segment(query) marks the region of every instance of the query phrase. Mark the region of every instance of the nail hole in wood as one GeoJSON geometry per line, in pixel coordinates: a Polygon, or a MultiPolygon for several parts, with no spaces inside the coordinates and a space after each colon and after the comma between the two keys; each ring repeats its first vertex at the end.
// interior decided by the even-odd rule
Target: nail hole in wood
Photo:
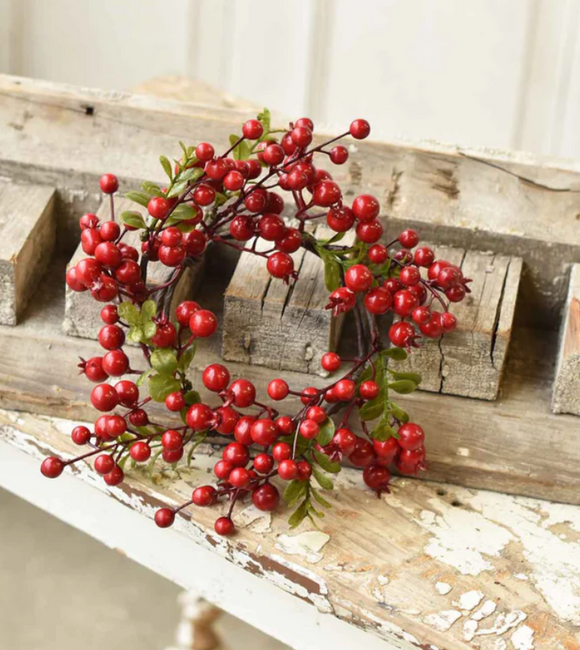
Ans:
{"type": "Polygon", "coordinates": [[[88,105],[84,107],[85,111],[85,114],[89,116],[93,116],[94,114],[94,107],[89,105],[88,105]]]}
{"type": "Polygon", "coordinates": [[[450,504],[454,507],[460,507],[463,505],[459,500],[455,499],[450,504]]]}
{"type": "Polygon", "coordinates": [[[437,488],[436,494],[439,496],[445,496],[447,493],[445,489],[441,488],[439,488],[438,490],[437,488]]]}

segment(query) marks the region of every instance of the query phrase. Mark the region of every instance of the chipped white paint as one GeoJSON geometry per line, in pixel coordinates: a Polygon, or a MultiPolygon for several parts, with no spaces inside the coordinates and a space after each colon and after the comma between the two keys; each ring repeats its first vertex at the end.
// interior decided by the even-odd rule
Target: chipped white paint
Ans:
{"type": "Polygon", "coordinates": [[[457,455],[464,457],[469,457],[470,455],[470,450],[467,448],[462,447],[458,447],[456,451],[457,455]]]}
{"type": "Polygon", "coordinates": [[[464,622],[463,629],[463,637],[466,641],[470,641],[473,639],[478,628],[478,624],[477,621],[471,619],[464,622]]]}
{"type": "Polygon", "coordinates": [[[237,513],[236,522],[239,527],[248,527],[253,531],[257,533],[264,533],[271,530],[271,521],[272,523],[271,513],[258,510],[253,504],[251,504],[237,513]]]}
{"type": "Polygon", "coordinates": [[[515,573],[513,577],[519,580],[525,581],[529,580],[529,576],[525,574],[521,573],[515,573]]]}
{"type": "Polygon", "coordinates": [[[471,618],[475,621],[480,621],[489,616],[495,612],[497,607],[496,603],[490,600],[486,600],[480,608],[479,610],[472,614],[471,618]]]}
{"type": "Polygon", "coordinates": [[[317,563],[323,558],[323,554],[320,552],[330,539],[328,534],[317,531],[309,531],[300,534],[292,536],[284,534],[278,536],[275,544],[276,548],[289,555],[300,555],[306,558],[309,563],[317,563]]]}
{"type": "Polygon", "coordinates": [[[507,644],[505,640],[500,638],[496,639],[493,648],[493,650],[506,650],[507,648],[507,644]]]}
{"type": "Polygon", "coordinates": [[[480,636],[495,635],[500,636],[518,625],[527,618],[526,614],[519,610],[507,613],[508,614],[501,613],[497,615],[492,626],[487,628],[479,628],[475,635],[480,636]]]}
{"type": "Polygon", "coordinates": [[[449,593],[452,589],[451,585],[447,583],[443,582],[437,582],[435,586],[436,591],[441,595],[445,595],[449,593]]]}
{"type": "Polygon", "coordinates": [[[433,613],[425,617],[423,621],[427,624],[443,632],[449,630],[454,623],[462,616],[461,612],[454,610],[444,610],[437,613],[433,613]]]}
{"type": "Polygon", "coordinates": [[[534,636],[534,630],[527,625],[523,625],[516,630],[510,637],[511,642],[515,649],[516,650],[533,650],[534,646],[533,638],[534,636]]]}
{"type": "Polygon", "coordinates": [[[470,611],[477,607],[481,601],[484,597],[483,592],[476,590],[472,590],[462,594],[458,600],[452,602],[453,605],[457,607],[463,611],[470,611]]]}
{"type": "Polygon", "coordinates": [[[388,584],[389,582],[389,577],[384,575],[378,575],[377,578],[378,583],[383,586],[388,584]]]}

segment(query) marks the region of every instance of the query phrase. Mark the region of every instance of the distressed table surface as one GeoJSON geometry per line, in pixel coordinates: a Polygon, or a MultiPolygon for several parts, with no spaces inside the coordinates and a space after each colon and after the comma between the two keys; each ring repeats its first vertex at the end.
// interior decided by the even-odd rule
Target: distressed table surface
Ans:
{"type": "Polygon", "coordinates": [[[408,479],[395,481],[392,494],[377,498],[362,488],[360,473],[346,469],[338,479],[338,488],[330,498],[332,506],[318,531],[306,523],[294,531],[288,528],[284,511],[273,517],[246,505],[237,512],[240,532],[229,540],[215,536],[212,524],[220,509],[199,509],[181,514],[173,531],[159,531],[148,521],[162,500],[175,504],[190,498],[191,487],[207,479],[215,452],[209,445],[195,458],[192,468],[172,477],[160,468],[151,478],[134,469],[123,486],[108,489],[87,465],[62,479],[27,489],[41,480],[36,460],[50,452],[68,456],[76,451],[68,436],[73,422],[0,410],[0,483],[51,511],[114,546],[180,584],[200,589],[208,599],[297,648],[319,648],[326,643],[340,649],[352,648],[355,642],[364,642],[365,648],[443,650],[510,650],[580,649],[580,507],[408,479]],[[222,569],[208,577],[198,562],[200,546],[222,569]],[[115,520],[107,515],[110,502],[127,506],[115,520]],[[122,541],[124,518],[136,534],[133,542],[122,541]],[[290,615],[293,600],[286,597],[288,592],[302,601],[290,615]],[[230,590],[246,590],[245,599],[228,595],[230,590]],[[231,564],[243,568],[230,583],[231,564]],[[268,611],[255,615],[267,598],[268,611]],[[177,556],[172,552],[177,539],[181,547],[177,556]],[[353,626],[372,634],[361,637],[353,626]],[[352,625],[337,625],[337,618],[352,625]]]}

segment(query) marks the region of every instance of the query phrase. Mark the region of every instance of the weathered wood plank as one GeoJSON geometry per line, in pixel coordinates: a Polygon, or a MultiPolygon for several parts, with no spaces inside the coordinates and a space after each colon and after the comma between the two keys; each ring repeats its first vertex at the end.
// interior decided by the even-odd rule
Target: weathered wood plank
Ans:
{"type": "Polygon", "coordinates": [[[569,289],[562,322],[553,396],[552,408],[555,413],[569,413],[580,416],[580,265],[576,264],[571,266],[569,289]]]}
{"type": "Polygon", "coordinates": [[[50,187],[34,185],[21,185],[1,182],[0,187],[0,324],[9,325],[16,325],[27,303],[37,287],[42,274],[49,263],[55,242],[56,222],[54,211],[55,207],[55,190],[50,187]]]}
{"type": "MultiPolygon", "coordinates": [[[[519,329],[514,332],[500,400],[490,402],[421,391],[397,399],[427,431],[428,471],[420,477],[477,487],[571,503],[579,503],[578,478],[580,471],[580,428],[576,416],[552,414],[550,408],[557,340],[557,333],[519,329]]],[[[16,328],[0,327],[0,407],[84,420],[94,419],[96,413],[89,403],[90,382],[78,382],[76,357],[91,358],[100,348],[91,340],[64,336],[61,329],[64,291],[62,280],[65,265],[64,261],[47,275],[47,283],[41,286],[22,323],[16,328]]],[[[212,398],[202,390],[201,372],[205,366],[221,358],[221,337],[217,336],[200,342],[190,375],[191,382],[213,404],[212,398]]],[[[196,298],[204,307],[212,310],[223,321],[221,302],[226,283],[217,276],[208,274],[196,298]]],[[[236,362],[227,362],[233,378],[250,377],[265,400],[267,383],[272,379],[272,369],[236,362]]],[[[284,370],[281,374],[293,388],[326,385],[329,379],[284,370]]],[[[346,357],[353,356],[354,341],[344,338],[338,351],[346,357]]],[[[143,361],[139,349],[127,350],[133,367],[143,368],[143,361]]],[[[289,414],[300,409],[298,400],[290,396],[283,404],[289,414]]],[[[407,362],[397,369],[407,369],[407,362]]]]}
{"type": "Polygon", "coordinates": [[[497,399],[515,316],[515,307],[522,267],[522,259],[495,254],[490,252],[468,251],[448,247],[434,246],[437,259],[444,259],[460,267],[465,277],[474,280],[470,284],[471,292],[462,303],[450,304],[450,310],[458,318],[458,327],[454,332],[446,334],[439,340],[424,339],[420,353],[411,356],[410,365],[424,377],[420,389],[449,394],[489,400],[497,399]]]}
{"type": "MultiPolygon", "coordinates": [[[[267,630],[267,617],[261,616],[263,629],[292,645],[310,650],[323,647],[338,619],[368,632],[366,645],[375,648],[374,636],[396,649],[494,650],[498,648],[577,649],[580,645],[580,508],[408,479],[395,479],[393,493],[378,499],[363,488],[360,472],[345,469],[328,499],[332,504],[318,531],[308,521],[296,530],[289,530],[283,506],[274,515],[244,505],[237,517],[241,530],[232,538],[218,538],[212,528],[220,508],[189,508],[179,513],[174,530],[142,532],[120,546],[129,555],[184,585],[201,587],[204,596],[229,610],[228,589],[219,576],[231,574],[232,564],[245,570],[247,576],[230,581],[235,590],[241,581],[252,593],[252,605],[268,597],[275,623],[267,630]],[[295,610],[290,625],[275,613],[294,611],[288,592],[315,608],[295,610]],[[310,629],[312,615],[322,635],[310,629]],[[209,573],[203,567],[222,559],[209,573]],[[200,546],[210,554],[199,554],[200,546]]],[[[113,532],[140,525],[133,513],[151,518],[161,502],[177,504],[190,499],[192,486],[207,482],[215,457],[210,446],[199,449],[192,468],[176,474],[159,468],[153,481],[141,470],[131,470],[124,484],[109,489],[90,467],[81,463],[73,476],[46,483],[43,492],[65,506],[58,514],[83,527],[88,499],[94,512],[108,512],[107,503],[119,502],[127,506],[126,518],[102,519],[92,533],[107,543],[120,545],[113,532]]],[[[0,440],[38,460],[49,452],[69,457],[79,452],[67,436],[74,423],[0,411],[0,440]]],[[[342,636],[337,634],[332,645],[340,650],[358,647],[346,625],[342,636]]],[[[18,493],[27,482],[12,480],[9,486],[18,493]]],[[[37,463],[30,466],[30,476],[38,477],[37,463]]]]}
{"type": "MultiPolygon", "coordinates": [[[[91,297],[90,292],[75,292],[65,287],[65,307],[63,325],[64,330],[68,335],[85,338],[96,338],[103,324],[100,318],[100,312],[103,305],[97,302],[91,297]]],[[[204,269],[204,257],[201,257],[184,271],[178,283],[173,296],[171,307],[172,310],[183,300],[192,298],[202,278],[204,269]]],[[[147,285],[150,289],[168,282],[172,276],[174,269],[168,268],[158,262],[151,262],[148,266],[147,285]]],[[[121,198],[115,198],[115,208],[117,215],[127,210],[135,210],[135,204],[127,199],[121,198]]],[[[123,239],[124,243],[134,246],[140,253],[141,245],[138,231],[127,232],[123,239]]],[[[99,208],[96,214],[102,222],[109,219],[110,212],[109,201],[105,199],[99,208]]],[[[87,256],[79,244],[68,266],[70,268],[87,256]]]]}
{"type": "MultiPolygon", "coordinates": [[[[224,297],[224,313],[223,356],[226,360],[264,366],[280,370],[321,373],[320,360],[323,354],[336,348],[344,318],[333,318],[330,311],[325,309],[328,302],[328,292],[324,285],[324,265],[316,255],[301,249],[292,255],[299,278],[297,282],[287,285],[280,280],[272,279],[266,268],[266,260],[247,252],[242,254],[224,297]]],[[[327,237],[333,234],[326,226],[318,226],[317,236],[327,237]]],[[[259,240],[257,249],[263,251],[272,249],[272,243],[259,240]]]]}

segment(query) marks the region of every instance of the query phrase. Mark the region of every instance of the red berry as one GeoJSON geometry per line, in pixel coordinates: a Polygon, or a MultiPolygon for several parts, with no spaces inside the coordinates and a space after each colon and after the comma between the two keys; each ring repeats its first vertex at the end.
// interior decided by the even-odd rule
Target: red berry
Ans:
{"type": "Polygon", "coordinates": [[[208,178],[214,181],[218,181],[222,180],[229,171],[229,167],[226,161],[222,158],[218,158],[210,161],[205,165],[205,172],[208,178]]]}
{"type": "Polygon", "coordinates": [[[62,460],[56,457],[52,456],[45,459],[44,460],[41,465],[41,472],[45,477],[50,478],[56,478],[61,475],[63,471],[65,466],[62,460]]]}
{"type": "Polygon", "coordinates": [[[275,421],[278,430],[281,435],[290,435],[294,432],[295,428],[293,419],[289,416],[281,416],[275,421]]]}
{"type": "Polygon", "coordinates": [[[240,190],[244,185],[245,181],[244,177],[240,171],[233,170],[228,172],[224,178],[223,184],[226,190],[234,192],[240,190]]]}
{"type": "Polygon", "coordinates": [[[251,434],[251,428],[256,419],[255,417],[251,416],[242,416],[236,423],[234,430],[234,434],[236,441],[243,445],[248,446],[252,444],[253,442],[251,434]]]}
{"type": "Polygon", "coordinates": [[[265,446],[271,445],[278,437],[278,430],[274,421],[270,419],[259,419],[252,424],[251,431],[251,436],[254,443],[265,446]]]}
{"type": "Polygon", "coordinates": [[[375,381],[367,380],[361,384],[359,388],[359,392],[361,397],[366,400],[370,400],[375,399],[378,395],[380,390],[378,385],[375,381]]]}
{"type": "Polygon", "coordinates": [[[419,306],[419,302],[416,296],[408,290],[402,290],[395,293],[393,300],[393,311],[398,315],[402,317],[410,316],[414,309],[419,306]]]}
{"type": "Polygon", "coordinates": [[[94,299],[100,302],[108,302],[114,299],[118,294],[118,289],[116,281],[103,273],[91,288],[91,294],[94,299]]]}
{"type": "Polygon", "coordinates": [[[100,314],[101,320],[107,324],[112,325],[118,322],[119,318],[116,305],[105,305],[101,310],[100,314]]]}
{"type": "Polygon", "coordinates": [[[250,119],[243,124],[242,130],[243,136],[248,139],[252,140],[256,140],[260,138],[263,134],[264,130],[263,125],[258,120],[254,119],[250,119]]]}
{"type": "Polygon", "coordinates": [[[192,500],[195,505],[201,507],[207,507],[213,505],[217,499],[216,491],[214,487],[208,485],[195,488],[192,494],[192,500]]]}
{"type": "Polygon", "coordinates": [[[280,477],[284,480],[288,481],[292,480],[296,478],[298,474],[298,467],[296,461],[291,459],[287,459],[280,462],[278,466],[278,473],[280,477]]]}
{"type": "Polygon", "coordinates": [[[272,471],[274,461],[271,455],[264,453],[259,453],[254,459],[254,467],[256,471],[262,474],[267,474],[272,471]]]}
{"type": "Polygon", "coordinates": [[[129,414],[129,420],[133,426],[140,427],[145,426],[149,423],[149,419],[147,414],[145,410],[141,409],[136,409],[129,414]]]}
{"type": "Polygon", "coordinates": [[[383,285],[392,295],[403,288],[402,283],[396,278],[389,278],[384,281],[383,285]]]}
{"type": "Polygon", "coordinates": [[[341,165],[345,163],[348,159],[349,153],[348,155],[348,150],[343,146],[339,145],[332,148],[330,154],[330,159],[334,164],[341,165]]]}
{"type": "Polygon", "coordinates": [[[72,430],[71,434],[71,438],[75,444],[80,445],[84,445],[90,440],[91,434],[88,428],[84,426],[77,426],[72,430]]]}
{"type": "Polygon", "coordinates": [[[193,197],[194,200],[197,205],[204,207],[211,205],[214,203],[216,195],[214,188],[209,185],[205,184],[201,184],[194,190],[193,197]]]}
{"type": "Polygon", "coordinates": [[[306,387],[301,393],[301,402],[305,405],[310,405],[316,401],[318,394],[318,390],[314,387],[306,387]]]}
{"type": "Polygon", "coordinates": [[[220,364],[212,364],[207,366],[202,375],[202,380],[206,388],[213,392],[219,392],[226,389],[230,381],[230,374],[227,368],[220,364]]]}
{"type": "Polygon", "coordinates": [[[100,329],[98,336],[99,343],[104,349],[111,350],[120,349],[123,345],[125,341],[125,335],[122,329],[117,325],[105,325],[100,329]]]}
{"type": "Polygon", "coordinates": [[[229,476],[228,481],[233,487],[241,489],[246,488],[250,484],[252,476],[250,473],[250,471],[244,468],[239,467],[232,470],[229,476]]]}
{"type": "Polygon", "coordinates": [[[299,230],[292,228],[287,228],[284,233],[284,234],[280,239],[276,240],[276,249],[285,253],[294,253],[302,246],[302,235],[299,230]]]}
{"type": "Polygon", "coordinates": [[[112,470],[103,477],[106,484],[110,486],[115,486],[123,482],[125,476],[123,471],[119,465],[115,465],[112,470]]]}
{"type": "Polygon", "coordinates": [[[416,324],[421,325],[428,323],[431,317],[431,312],[429,308],[424,306],[419,306],[413,310],[412,315],[413,320],[416,324]]]}
{"type": "Polygon", "coordinates": [[[285,154],[283,148],[278,144],[274,143],[268,145],[263,152],[263,161],[269,166],[274,166],[278,165],[283,162],[285,154]]]}
{"type": "Polygon", "coordinates": [[[356,443],[354,451],[350,454],[349,459],[354,466],[358,467],[365,467],[373,462],[375,455],[373,447],[369,441],[362,438],[358,437],[356,443]]]}
{"type": "Polygon", "coordinates": [[[99,220],[96,214],[90,213],[86,213],[79,219],[79,224],[82,230],[89,229],[94,229],[99,225],[99,220]]]}
{"type": "Polygon", "coordinates": [[[99,438],[105,441],[109,441],[110,439],[107,432],[107,421],[110,416],[102,415],[97,418],[94,423],[94,427],[95,435],[99,438]]]}
{"type": "Polygon", "coordinates": [[[436,280],[441,270],[446,267],[451,266],[451,263],[444,260],[438,260],[429,266],[428,271],[428,278],[431,280],[436,280]]]}
{"type": "Polygon", "coordinates": [[[103,369],[109,376],[118,377],[124,375],[129,368],[129,360],[125,353],[121,350],[111,350],[105,354],[102,360],[102,365],[103,369]]]}
{"type": "Polygon", "coordinates": [[[365,296],[364,301],[366,309],[371,313],[379,315],[387,312],[392,307],[392,296],[390,292],[383,287],[378,287],[370,290],[365,296]]]}
{"type": "Polygon", "coordinates": [[[440,314],[434,311],[431,315],[430,320],[426,324],[420,325],[420,330],[426,337],[431,338],[439,338],[443,332],[443,328],[441,320],[440,314]]]}
{"type": "Polygon", "coordinates": [[[147,208],[149,213],[153,218],[162,220],[166,219],[173,205],[172,201],[163,197],[159,197],[155,196],[150,199],[148,203],[147,208]]]}
{"type": "Polygon", "coordinates": [[[105,424],[105,428],[108,436],[113,439],[118,437],[127,431],[127,427],[125,419],[119,415],[112,415],[107,417],[105,424]]]}
{"type": "Polygon", "coordinates": [[[254,385],[250,382],[244,379],[238,379],[230,385],[229,389],[233,394],[233,404],[239,408],[246,408],[250,406],[255,402],[256,392],[254,385]]]}
{"type": "Polygon", "coordinates": [[[272,449],[272,455],[274,459],[278,462],[285,460],[290,458],[292,454],[292,449],[289,444],[283,442],[279,442],[274,445],[272,449]]]}
{"type": "Polygon", "coordinates": [[[297,463],[297,468],[298,470],[296,479],[300,481],[305,481],[309,479],[312,474],[312,466],[307,461],[303,460],[297,463]]]}
{"type": "Polygon", "coordinates": [[[170,247],[176,246],[181,243],[182,239],[182,233],[177,227],[171,226],[163,230],[161,234],[161,240],[164,245],[170,247]]]}
{"type": "Polygon", "coordinates": [[[421,275],[419,269],[415,266],[407,266],[402,269],[400,273],[400,280],[402,284],[408,287],[417,285],[421,279],[421,275]]]}
{"type": "Polygon", "coordinates": [[[235,531],[235,527],[233,522],[231,518],[223,516],[217,519],[214,525],[215,532],[221,536],[227,536],[232,535],[235,531]]]}
{"type": "Polygon", "coordinates": [[[433,250],[427,247],[420,247],[415,250],[414,255],[414,261],[417,266],[428,268],[433,264],[435,257],[433,250]]]}
{"type": "Polygon", "coordinates": [[[72,290],[78,292],[82,292],[87,290],[88,288],[87,286],[79,281],[77,275],[76,267],[73,267],[67,270],[65,278],[67,286],[72,290]]]}
{"type": "Polygon", "coordinates": [[[159,261],[167,267],[174,268],[182,264],[186,256],[186,251],[184,246],[180,245],[168,247],[170,246],[160,245],[158,252],[159,261]]]}
{"type": "Polygon", "coordinates": [[[102,475],[107,474],[112,471],[115,466],[115,462],[111,455],[106,454],[102,454],[97,456],[94,462],[94,467],[97,472],[102,475]]]}
{"type": "Polygon", "coordinates": [[[455,316],[448,312],[444,312],[440,317],[441,324],[444,332],[448,333],[454,331],[457,325],[457,320],[455,316]]]}
{"type": "Polygon", "coordinates": [[[398,240],[404,248],[410,249],[415,247],[419,242],[419,237],[418,233],[414,230],[410,229],[405,229],[399,236],[398,240]]]}
{"type": "Polygon", "coordinates": [[[155,335],[150,338],[153,345],[159,348],[164,348],[173,346],[176,338],[176,330],[174,325],[170,322],[157,326],[155,335]]]}
{"type": "Polygon", "coordinates": [[[440,270],[437,276],[437,284],[445,290],[451,289],[459,284],[463,278],[463,276],[459,268],[453,266],[449,266],[440,270]]]}
{"type": "Polygon", "coordinates": [[[81,240],[82,250],[88,255],[94,255],[95,251],[97,247],[103,240],[100,234],[97,230],[93,229],[86,229],[81,232],[81,240]]]}
{"type": "Polygon", "coordinates": [[[308,177],[302,170],[298,169],[294,169],[287,175],[287,184],[289,189],[293,191],[299,191],[307,187],[309,183],[308,177]]]}
{"type": "Polygon", "coordinates": [[[162,459],[169,464],[173,464],[178,462],[183,457],[184,451],[183,446],[180,449],[174,450],[163,449],[162,454],[162,459]]]}
{"type": "Polygon", "coordinates": [[[327,224],[334,232],[345,232],[351,229],[354,223],[355,219],[353,212],[346,206],[331,208],[327,215],[327,224]]]}
{"type": "Polygon", "coordinates": [[[183,327],[189,327],[189,324],[191,317],[195,312],[200,310],[200,307],[198,303],[194,301],[185,301],[180,303],[176,309],[176,318],[179,324],[183,327]]]}
{"type": "Polygon", "coordinates": [[[402,321],[393,324],[389,330],[389,337],[394,346],[403,348],[407,348],[411,346],[417,336],[415,329],[407,322],[402,321]]]}
{"type": "Polygon", "coordinates": [[[269,483],[266,483],[255,489],[252,494],[252,501],[256,508],[262,511],[273,511],[277,506],[279,502],[279,493],[276,487],[275,487],[269,483]]]}
{"type": "Polygon", "coordinates": [[[323,407],[317,406],[311,406],[306,413],[306,418],[315,422],[321,424],[327,419],[327,415],[326,411],[323,407]]]}
{"type": "Polygon", "coordinates": [[[313,420],[306,419],[301,422],[299,427],[299,431],[302,436],[307,439],[313,439],[317,437],[320,431],[319,425],[313,420]]]}
{"type": "Polygon", "coordinates": [[[291,137],[293,142],[296,146],[301,148],[306,147],[312,142],[312,131],[308,128],[304,126],[296,126],[291,132],[291,137]]]}
{"type": "Polygon", "coordinates": [[[265,190],[260,189],[256,189],[251,191],[246,197],[244,201],[244,204],[248,211],[254,213],[258,213],[262,212],[265,208],[267,203],[267,194],[265,190]]]}
{"type": "Polygon", "coordinates": [[[233,434],[237,422],[239,418],[239,414],[233,409],[227,406],[224,406],[217,409],[215,413],[217,420],[217,424],[214,424],[214,427],[217,432],[225,435],[229,435],[233,434]]]}
{"type": "Polygon", "coordinates": [[[86,362],[79,364],[86,376],[91,382],[100,383],[107,379],[108,375],[103,368],[103,361],[102,357],[93,357],[86,362]]]}
{"type": "Polygon", "coordinates": [[[379,216],[380,210],[380,205],[377,199],[373,195],[364,194],[356,197],[353,202],[352,210],[356,219],[362,222],[369,222],[374,220],[379,216]]]}
{"type": "Polygon", "coordinates": [[[107,221],[102,224],[99,229],[99,233],[103,241],[114,241],[119,237],[121,232],[119,224],[113,221],[107,221]]]}
{"type": "Polygon", "coordinates": [[[323,355],[321,359],[321,364],[322,368],[328,372],[334,372],[340,368],[341,364],[341,360],[339,355],[333,352],[328,352],[323,355]]]}
{"type": "Polygon", "coordinates": [[[165,405],[168,410],[174,412],[178,412],[185,408],[186,404],[184,396],[181,391],[177,391],[169,394],[165,399],[165,405]]]}
{"type": "Polygon", "coordinates": [[[168,430],[163,433],[161,439],[161,443],[164,449],[171,451],[175,451],[183,447],[183,438],[181,434],[177,431],[173,430],[168,430]]]}
{"type": "Polygon", "coordinates": [[[294,263],[291,257],[287,253],[281,252],[275,252],[268,257],[267,266],[268,271],[273,277],[283,279],[288,277],[294,270],[294,263]]]}
{"type": "Polygon", "coordinates": [[[113,194],[117,191],[119,187],[119,183],[117,177],[112,174],[108,173],[101,176],[99,183],[101,191],[106,194],[113,194]]]}
{"type": "Polygon", "coordinates": [[[211,311],[205,310],[199,310],[192,315],[189,324],[190,329],[193,335],[200,338],[206,338],[211,336],[217,331],[218,323],[216,316],[211,311]]]}
{"type": "Polygon", "coordinates": [[[417,424],[409,422],[401,426],[398,431],[399,436],[398,444],[402,449],[410,451],[415,450],[423,446],[425,438],[423,429],[417,424]]]}
{"type": "Polygon", "coordinates": [[[391,437],[384,441],[373,440],[373,447],[376,454],[383,462],[390,463],[394,460],[399,450],[399,445],[396,438],[391,437]]]}
{"type": "Polygon", "coordinates": [[[386,247],[380,244],[375,244],[370,247],[367,254],[371,262],[375,264],[383,264],[387,260],[388,256],[388,252],[386,247]]]}
{"type": "Polygon", "coordinates": [[[87,287],[89,287],[95,283],[100,278],[102,270],[102,265],[97,260],[90,258],[84,258],[78,262],[75,268],[76,280],[87,287]]]}
{"type": "Polygon", "coordinates": [[[139,389],[134,382],[127,380],[123,380],[115,384],[115,391],[121,404],[122,405],[129,408],[133,408],[138,401],[139,397],[139,389]]]}
{"type": "Polygon", "coordinates": [[[467,291],[464,285],[457,285],[446,291],[445,292],[446,297],[452,302],[461,302],[465,297],[467,291]]]}
{"type": "Polygon", "coordinates": [[[131,445],[130,452],[131,458],[137,462],[146,462],[151,456],[151,449],[149,445],[144,441],[137,441],[131,445]]]}
{"type": "Polygon", "coordinates": [[[343,197],[339,185],[333,181],[323,181],[315,184],[312,200],[315,205],[323,207],[329,207],[338,202],[343,197]]]}
{"type": "Polygon", "coordinates": [[[373,244],[379,241],[383,233],[383,228],[381,224],[377,219],[373,221],[365,222],[361,222],[357,225],[356,232],[357,238],[364,243],[373,244]]]}
{"type": "Polygon", "coordinates": [[[246,447],[237,442],[232,442],[225,447],[222,453],[222,459],[230,463],[235,467],[242,467],[246,465],[249,459],[249,454],[246,447]]]}
{"type": "Polygon", "coordinates": [[[193,230],[183,235],[183,245],[185,248],[187,255],[194,256],[199,256],[205,249],[207,245],[207,238],[205,234],[198,230],[193,230]]]}
{"type": "Polygon", "coordinates": [[[286,381],[279,379],[273,379],[269,384],[267,390],[268,394],[270,398],[277,401],[285,399],[289,392],[289,387],[286,381]]]}
{"type": "Polygon", "coordinates": [[[97,410],[106,412],[111,411],[119,404],[119,398],[114,388],[107,384],[99,384],[91,391],[91,402],[97,410]]]}
{"type": "Polygon", "coordinates": [[[345,282],[347,287],[354,292],[362,292],[368,290],[372,284],[373,280],[373,276],[368,267],[362,264],[356,264],[348,269],[345,275],[345,282]]]}
{"type": "Polygon", "coordinates": [[[353,432],[348,429],[342,428],[337,430],[332,440],[332,443],[338,446],[343,453],[348,456],[353,452],[356,446],[357,438],[353,432]]]}
{"type": "Polygon", "coordinates": [[[227,461],[221,460],[215,464],[214,468],[214,472],[217,478],[221,480],[227,480],[230,474],[234,467],[232,463],[227,461]]]}
{"type": "Polygon", "coordinates": [[[156,511],[154,518],[156,525],[161,528],[165,528],[169,527],[173,524],[175,519],[175,515],[174,511],[168,508],[162,508],[156,511]]]}
{"type": "Polygon", "coordinates": [[[366,485],[380,494],[382,491],[388,491],[388,487],[390,479],[390,473],[386,467],[378,465],[369,465],[363,471],[363,479],[366,485]]]}
{"type": "Polygon", "coordinates": [[[258,232],[262,238],[268,241],[276,241],[280,239],[284,236],[286,228],[284,223],[278,215],[272,214],[266,214],[258,221],[258,232]]]}
{"type": "Polygon", "coordinates": [[[339,401],[348,401],[354,397],[356,387],[354,381],[347,379],[343,379],[338,381],[333,388],[333,390],[339,401]]]}
{"type": "Polygon", "coordinates": [[[213,158],[215,153],[214,148],[210,143],[203,142],[198,144],[195,150],[195,154],[198,159],[203,162],[207,162],[213,158]]]}
{"type": "Polygon", "coordinates": [[[306,117],[302,117],[304,118],[299,118],[294,124],[295,127],[303,127],[307,128],[311,131],[315,130],[314,129],[314,125],[313,122],[310,118],[306,117]]]}
{"type": "Polygon", "coordinates": [[[211,408],[208,405],[201,403],[191,405],[186,415],[186,424],[195,431],[203,431],[209,429],[212,425],[214,421],[214,414],[211,408]]]}
{"type": "Polygon", "coordinates": [[[370,125],[367,120],[361,119],[356,119],[351,123],[350,128],[350,133],[353,138],[358,139],[363,139],[367,138],[370,133],[370,125]]]}
{"type": "Polygon", "coordinates": [[[245,216],[237,216],[232,221],[229,228],[231,236],[238,241],[248,241],[254,234],[254,223],[251,217],[245,216]]]}

